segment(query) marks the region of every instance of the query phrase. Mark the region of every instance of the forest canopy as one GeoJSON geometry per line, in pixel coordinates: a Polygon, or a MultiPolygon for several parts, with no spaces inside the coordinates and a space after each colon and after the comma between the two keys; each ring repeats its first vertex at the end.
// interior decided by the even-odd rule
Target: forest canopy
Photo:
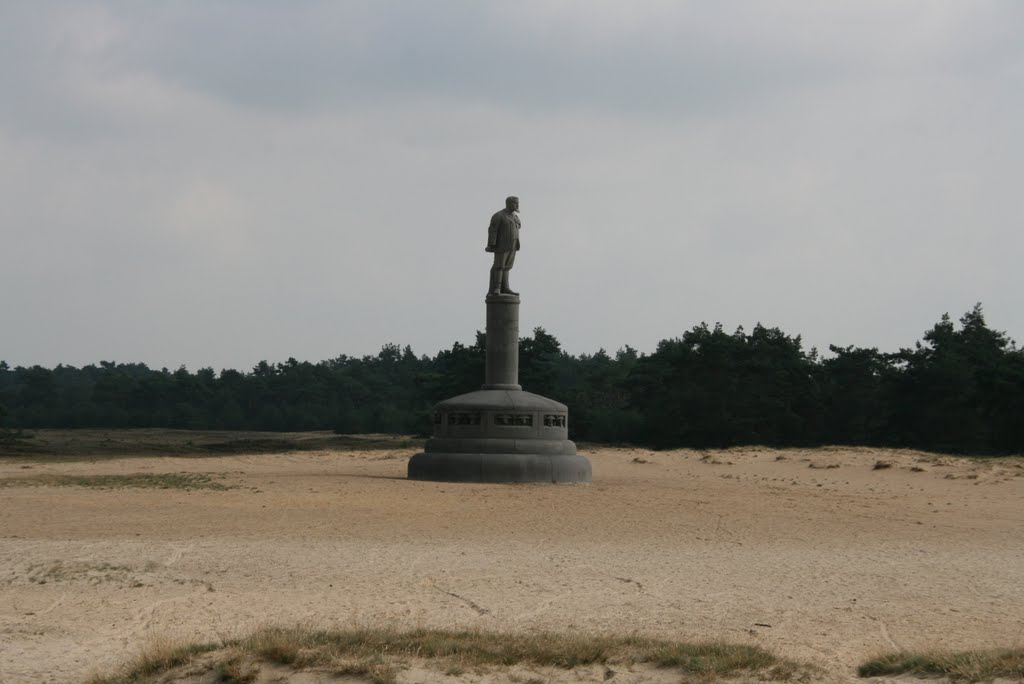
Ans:
{"type": "MultiPolygon", "coordinates": [[[[700,324],[676,338],[662,340],[652,354],[641,354],[627,346],[614,353],[567,354],[554,336],[539,327],[520,341],[520,382],[527,390],[557,399],[570,406],[570,436],[577,440],[668,447],[724,447],[736,445],[803,446],[834,444],[906,447],[948,452],[992,454],[1024,452],[1024,353],[1005,334],[987,327],[980,303],[954,323],[947,314],[912,347],[885,354],[874,348],[830,346],[827,356],[803,349],[800,337],[758,324],[750,332],[700,324]]],[[[484,337],[479,331],[471,347],[457,342],[433,357],[415,355],[410,347],[388,344],[374,356],[342,356],[319,362],[258,363],[251,371],[201,369],[153,370],[144,364],[101,361],[97,366],[12,367],[0,360],[0,436],[14,429],[147,427],[281,431],[332,430],[341,433],[381,432],[428,435],[433,403],[478,388],[484,375],[484,337]]]]}

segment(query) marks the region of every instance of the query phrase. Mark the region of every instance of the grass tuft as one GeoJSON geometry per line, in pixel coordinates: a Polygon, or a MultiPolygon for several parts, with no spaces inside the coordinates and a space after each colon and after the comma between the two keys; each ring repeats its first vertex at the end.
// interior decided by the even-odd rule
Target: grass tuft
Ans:
{"type": "Polygon", "coordinates": [[[397,671],[395,667],[385,662],[382,657],[367,659],[337,662],[331,665],[330,670],[335,677],[363,677],[373,684],[394,684],[397,680],[397,671]]]}
{"type": "Polygon", "coordinates": [[[250,684],[255,680],[258,675],[258,668],[255,663],[242,661],[244,660],[240,657],[235,656],[218,663],[213,670],[215,677],[214,684],[250,684]]]}
{"type": "Polygon", "coordinates": [[[126,665],[120,673],[110,677],[92,676],[86,684],[133,684],[144,681],[152,676],[192,662],[196,656],[214,651],[220,648],[219,644],[210,643],[194,644],[183,644],[167,638],[154,638],[145,645],[135,659],[126,665]]]}
{"type": "Polygon", "coordinates": [[[670,667],[680,669],[689,674],[706,675],[730,675],[743,671],[753,671],[766,670],[778,664],[779,659],[757,646],[735,645],[719,643],[708,643],[704,644],[672,644],[659,649],[652,661],[660,667],[670,667]]]}
{"type": "Polygon", "coordinates": [[[93,475],[89,476],[43,476],[0,479],[0,487],[25,486],[69,486],[104,489],[138,488],[194,490],[202,489],[217,490],[226,490],[234,487],[213,480],[209,475],[198,473],[166,473],[160,474],[93,475]]]}
{"type": "Polygon", "coordinates": [[[524,664],[571,669],[575,667],[612,662],[647,663],[692,674],[725,676],[743,672],[763,672],[776,679],[787,679],[802,666],[778,658],[755,646],[714,643],[685,644],[638,637],[622,637],[551,633],[501,634],[469,630],[442,630],[420,629],[401,631],[379,628],[368,628],[340,631],[319,631],[300,628],[271,627],[260,630],[237,643],[242,650],[277,663],[303,667],[328,666],[339,661],[387,656],[393,658],[409,657],[440,661],[448,668],[460,671],[474,667],[524,664]]]}
{"type": "Polygon", "coordinates": [[[1024,648],[952,652],[945,651],[927,652],[901,652],[883,655],[860,665],[857,673],[862,677],[869,677],[893,675],[909,675],[947,678],[954,681],[974,682],[989,681],[998,678],[1024,681],[1024,648]]]}
{"type": "Polygon", "coordinates": [[[177,430],[161,429],[42,429],[32,433],[11,433],[5,439],[0,432],[0,459],[8,456],[42,462],[64,462],[153,455],[195,457],[241,454],[264,454],[326,450],[363,451],[410,449],[422,449],[424,439],[403,435],[376,434],[354,435],[338,435],[327,431],[313,432],[274,433],[253,431],[177,430]]]}
{"type": "Polygon", "coordinates": [[[689,644],[640,637],[553,633],[521,634],[458,630],[363,628],[327,632],[303,627],[265,627],[245,637],[224,642],[220,647],[209,644],[190,646],[163,644],[152,645],[114,678],[94,678],[89,684],[130,684],[152,680],[153,676],[192,662],[196,655],[223,647],[223,657],[213,656],[206,665],[221,682],[248,682],[257,676],[259,661],[288,666],[296,670],[319,669],[340,676],[359,676],[377,684],[395,684],[397,673],[409,659],[425,660],[449,675],[468,671],[522,665],[568,669],[597,664],[646,664],[675,670],[685,676],[704,680],[750,674],[766,681],[806,680],[816,670],[811,666],[782,659],[756,646],[713,642],[689,644]]]}

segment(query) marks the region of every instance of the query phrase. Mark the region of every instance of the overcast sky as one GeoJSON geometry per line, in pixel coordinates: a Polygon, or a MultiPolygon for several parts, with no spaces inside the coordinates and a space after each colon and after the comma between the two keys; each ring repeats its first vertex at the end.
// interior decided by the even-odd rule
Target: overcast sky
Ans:
{"type": "Polygon", "coordinates": [[[910,346],[947,311],[956,318],[981,300],[990,325],[1021,341],[1024,331],[1024,3],[1015,1],[696,2],[623,0],[188,2],[0,1],[0,357],[12,365],[140,361],[155,367],[249,368],[257,362],[372,354],[391,341],[431,355],[482,330],[490,256],[484,252],[488,219],[511,193],[521,197],[522,245],[510,282],[522,294],[521,331],[543,326],[575,354],[630,345],[644,352],[700,323],[777,326],[812,346],[910,346]]]}

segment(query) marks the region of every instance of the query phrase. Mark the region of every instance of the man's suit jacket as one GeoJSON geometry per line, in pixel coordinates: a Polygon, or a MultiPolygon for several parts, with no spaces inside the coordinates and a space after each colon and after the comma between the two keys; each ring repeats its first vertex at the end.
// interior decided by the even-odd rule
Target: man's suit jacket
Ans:
{"type": "Polygon", "coordinates": [[[520,249],[519,234],[521,223],[517,214],[503,209],[493,215],[488,230],[488,246],[493,246],[493,252],[506,252],[520,249]]]}

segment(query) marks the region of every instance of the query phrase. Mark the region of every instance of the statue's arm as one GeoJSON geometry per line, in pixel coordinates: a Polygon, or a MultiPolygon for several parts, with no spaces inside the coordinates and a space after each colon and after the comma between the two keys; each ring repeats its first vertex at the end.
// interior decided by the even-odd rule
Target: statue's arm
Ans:
{"type": "Polygon", "coordinates": [[[492,216],[488,229],[488,238],[487,245],[484,250],[488,252],[493,252],[496,246],[498,230],[498,223],[497,216],[492,216]]]}

